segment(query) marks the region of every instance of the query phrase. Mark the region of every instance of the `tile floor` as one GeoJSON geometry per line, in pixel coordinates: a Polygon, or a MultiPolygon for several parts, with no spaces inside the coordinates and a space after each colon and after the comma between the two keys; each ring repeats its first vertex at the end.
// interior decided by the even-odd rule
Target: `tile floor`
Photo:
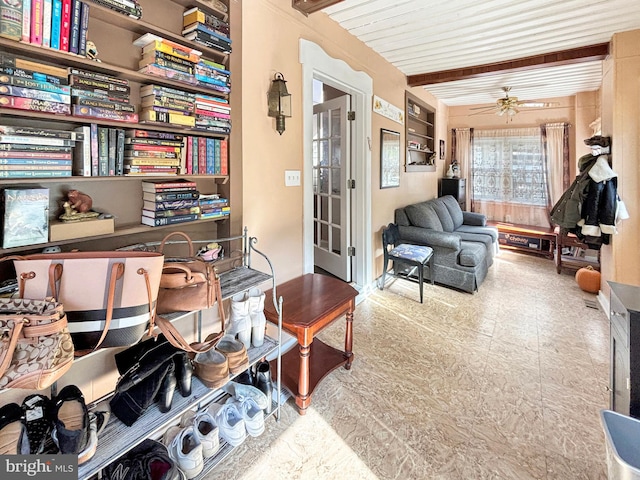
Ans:
{"type": "MultiPolygon", "coordinates": [[[[425,304],[418,303],[418,286],[404,280],[396,280],[382,292],[376,290],[356,308],[354,327],[355,362],[351,371],[335,370],[318,386],[306,417],[299,416],[290,401],[283,407],[281,423],[269,419],[264,436],[248,439],[207,478],[242,479],[360,479],[606,479],[604,440],[598,410],[608,407],[609,343],[608,322],[603,312],[586,306],[584,300],[596,297],[580,291],[570,274],[557,275],[552,261],[503,250],[478,293],[472,295],[437,286],[425,285],[425,304]]],[[[338,322],[319,336],[337,347],[343,343],[343,322],[338,322]]]]}

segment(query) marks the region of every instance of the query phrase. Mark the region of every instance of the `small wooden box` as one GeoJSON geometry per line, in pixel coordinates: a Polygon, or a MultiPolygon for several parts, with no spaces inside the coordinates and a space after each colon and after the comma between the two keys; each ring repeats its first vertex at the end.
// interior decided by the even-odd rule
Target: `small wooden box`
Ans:
{"type": "Polygon", "coordinates": [[[55,221],[50,224],[49,242],[52,242],[71,239],[114,233],[114,218],[108,218],[106,219],[100,219],[66,223],[55,221]]]}

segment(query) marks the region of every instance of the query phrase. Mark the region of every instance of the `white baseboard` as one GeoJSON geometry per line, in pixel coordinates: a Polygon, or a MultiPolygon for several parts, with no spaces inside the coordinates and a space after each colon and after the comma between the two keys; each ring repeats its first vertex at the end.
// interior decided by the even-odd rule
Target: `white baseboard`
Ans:
{"type": "Polygon", "coordinates": [[[608,297],[604,295],[604,293],[600,290],[599,290],[597,298],[598,302],[600,305],[603,311],[609,320],[610,320],[610,302],[608,297]]]}

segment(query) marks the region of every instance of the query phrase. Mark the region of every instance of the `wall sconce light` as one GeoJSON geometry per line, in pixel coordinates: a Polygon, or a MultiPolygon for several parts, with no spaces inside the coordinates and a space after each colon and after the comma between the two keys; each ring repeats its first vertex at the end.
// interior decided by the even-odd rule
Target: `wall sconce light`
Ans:
{"type": "Polygon", "coordinates": [[[288,92],[286,86],[286,82],[282,74],[277,72],[274,76],[268,95],[268,116],[276,118],[276,129],[281,136],[285,130],[285,117],[291,117],[291,96],[288,92]]]}

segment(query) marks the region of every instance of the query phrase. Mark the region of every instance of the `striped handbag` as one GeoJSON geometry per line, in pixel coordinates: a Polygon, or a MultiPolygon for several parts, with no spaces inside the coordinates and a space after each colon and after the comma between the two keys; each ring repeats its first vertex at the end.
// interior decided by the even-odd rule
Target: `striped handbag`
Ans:
{"type": "Polygon", "coordinates": [[[154,325],[157,298],[165,255],[155,252],[123,251],[89,251],[83,252],[46,253],[10,257],[13,261],[19,285],[20,298],[41,299],[52,297],[63,304],[77,357],[100,347],[116,347],[133,345],[139,341],[147,330],[151,331],[154,325]]]}

